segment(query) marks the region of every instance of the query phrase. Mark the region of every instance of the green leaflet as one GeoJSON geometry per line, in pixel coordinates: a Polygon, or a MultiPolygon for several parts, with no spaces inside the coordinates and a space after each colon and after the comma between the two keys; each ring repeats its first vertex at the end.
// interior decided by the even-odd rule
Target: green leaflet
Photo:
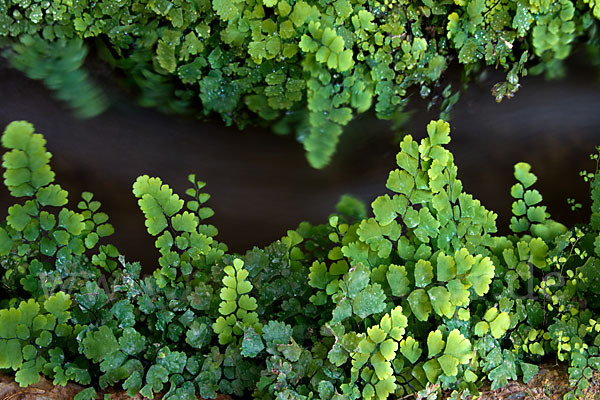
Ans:
{"type": "Polygon", "coordinates": [[[37,199],[42,206],[64,206],[67,202],[67,192],[58,185],[49,185],[39,189],[36,195],[37,199]]]}
{"type": "Polygon", "coordinates": [[[368,286],[370,278],[370,272],[369,268],[361,264],[359,264],[348,272],[347,277],[346,283],[347,289],[347,293],[350,298],[354,298],[362,291],[368,286]]]}
{"type": "Polygon", "coordinates": [[[457,367],[459,363],[458,359],[452,355],[444,354],[438,358],[438,361],[443,373],[448,376],[453,376],[457,375],[458,371],[457,367]]]}
{"type": "Polygon", "coordinates": [[[410,294],[407,299],[411,307],[411,310],[417,319],[421,321],[425,321],[428,319],[432,309],[431,303],[427,294],[423,289],[417,289],[410,294]]]}
{"type": "Polygon", "coordinates": [[[448,123],[439,119],[438,121],[428,124],[427,129],[427,134],[428,134],[431,146],[442,145],[450,143],[450,127],[448,123]]]}
{"type": "Polygon", "coordinates": [[[502,337],[510,327],[510,318],[509,313],[503,312],[491,317],[485,318],[489,323],[489,327],[492,335],[496,340],[502,337]]]}
{"type": "Polygon", "coordinates": [[[531,167],[529,164],[521,162],[516,164],[514,168],[514,175],[517,180],[526,188],[528,188],[534,184],[537,180],[536,176],[530,172],[531,167]]]}
{"type": "Polygon", "coordinates": [[[481,296],[487,293],[490,284],[494,275],[495,268],[490,259],[486,257],[485,258],[478,254],[474,259],[474,263],[467,275],[466,280],[472,285],[474,290],[477,295],[481,296]]]}
{"type": "Polygon", "coordinates": [[[372,314],[376,314],[382,312],[385,308],[385,295],[380,285],[376,283],[372,285],[370,285],[358,293],[355,298],[353,304],[353,312],[361,318],[363,319],[372,314]]]}
{"type": "Polygon", "coordinates": [[[418,287],[425,287],[431,283],[433,278],[433,267],[429,261],[419,260],[415,266],[415,285],[418,287]]]}
{"type": "Polygon", "coordinates": [[[73,235],[78,235],[82,232],[85,227],[83,223],[83,216],[79,214],[69,210],[63,208],[60,212],[58,218],[58,226],[64,228],[68,232],[73,235]]]}
{"type": "Polygon", "coordinates": [[[404,171],[394,170],[390,174],[386,185],[389,189],[402,194],[406,196],[410,196],[415,185],[414,179],[408,172],[404,171]]]}
{"type": "Polygon", "coordinates": [[[135,196],[139,198],[138,203],[146,218],[146,224],[148,231],[151,235],[156,235],[162,232],[167,226],[167,217],[171,217],[183,207],[184,201],[179,198],[167,185],[163,185],[159,178],[151,178],[147,176],[142,176],[137,179],[133,187],[133,192],[135,196]]]}
{"type": "Polygon", "coordinates": [[[447,256],[442,252],[440,252],[437,259],[437,277],[438,281],[448,281],[456,277],[457,271],[456,264],[454,260],[451,256],[447,256]]]}
{"type": "Polygon", "coordinates": [[[315,261],[310,268],[309,281],[309,285],[316,288],[321,289],[325,289],[326,285],[329,283],[327,267],[324,263],[319,263],[315,261]]]}
{"type": "Polygon", "coordinates": [[[391,264],[386,275],[387,280],[390,287],[394,296],[404,296],[410,292],[410,283],[407,277],[406,267],[401,266],[391,264]]]}
{"type": "Polygon", "coordinates": [[[90,387],[83,390],[77,394],[74,398],[74,400],[94,400],[97,398],[97,394],[94,388],[90,387]]]}
{"type": "Polygon", "coordinates": [[[419,358],[422,353],[421,349],[418,342],[412,337],[408,337],[400,342],[400,351],[404,357],[406,357],[410,363],[414,364],[419,358]]]}
{"type": "Polygon", "coordinates": [[[145,347],[146,341],[145,337],[143,336],[132,327],[128,327],[124,329],[123,334],[119,339],[119,346],[126,354],[133,355],[137,354],[143,351],[145,347]]]}
{"type": "Polygon", "coordinates": [[[97,332],[88,332],[83,342],[84,352],[85,356],[97,362],[103,359],[119,349],[119,344],[111,329],[105,326],[101,326],[97,332]]]}
{"type": "Polygon", "coordinates": [[[255,332],[253,328],[249,327],[244,333],[244,337],[242,343],[242,349],[241,354],[246,357],[255,357],[264,349],[264,345],[259,335],[255,332]]]}
{"type": "Polygon", "coordinates": [[[194,214],[186,211],[185,210],[182,214],[178,214],[173,217],[171,221],[173,228],[178,231],[189,232],[194,232],[198,226],[198,222],[194,214]]]}
{"type": "Polygon", "coordinates": [[[430,299],[432,307],[434,312],[440,316],[444,316],[451,319],[454,314],[455,309],[455,305],[452,304],[450,292],[444,287],[431,287],[427,293],[430,299]]]}
{"type": "Polygon", "coordinates": [[[18,204],[9,207],[7,221],[12,227],[18,231],[23,231],[28,224],[32,219],[30,212],[35,214],[35,207],[32,202],[28,202],[25,207],[18,204]],[[30,205],[33,207],[26,207],[30,205]]]}
{"type": "Polygon", "coordinates": [[[430,358],[434,357],[442,351],[444,347],[445,342],[442,338],[442,333],[438,330],[429,333],[427,338],[428,356],[430,358]]]}
{"type": "Polygon", "coordinates": [[[444,352],[445,355],[448,355],[456,358],[460,364],[464,364],[468,363],[472,356],[472,347],[468,339],[467,339],[457,330],[452,330],[449,334],[446,340],[446,346],[444,352]]]}

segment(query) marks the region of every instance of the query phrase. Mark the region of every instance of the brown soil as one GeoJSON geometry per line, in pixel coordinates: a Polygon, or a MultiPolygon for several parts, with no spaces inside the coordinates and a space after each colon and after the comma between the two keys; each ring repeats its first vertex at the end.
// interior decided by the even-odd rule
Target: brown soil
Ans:
{"type": "MultiPolygon", "coordinates": [[[[55,386],[48,380],[43,378],[37,383],[26,388],[22,388],[14,381],[14,377],[0,373],[0,400],[66,400],[71,399],[84,388],[79,385],[71,383],[64,387],[60,386],[55,386]]],[[[98,391],[98,398],[103,400],[103,395],[109,394],[111,400],[128,400],[130,399],[123,390],[119,390],[109,389],[111,390],[98,391]]],[[[232,400],[230,396],[224,395],[219,395],[216,400],[232,400]]],[[[139,400],[144,399],[140,394],[132,399],[139,400]]],[[[154,397],[159,400],[164,396],[159,394],[154,397]]],[[[198,397],[199,400],[205,399],[198,397]]]]}
{"type": "MultiPolygon", "coordinates": [[[[567,367],[562,365],[546,364],[540,366],[540,370],[534,378],[526,384],[519,381],[511,382],[502,388],[492,391],[487,383],[480,389],[481,395],[477,400],[562,400],[564,395],[571,390],[568,376],[567,367]]],[[[581,400],[595,400],[600,398],[600,374],[598,373],[593,376],[591,384],[584,392],[583,396],[578,398],[581,400]]]]}

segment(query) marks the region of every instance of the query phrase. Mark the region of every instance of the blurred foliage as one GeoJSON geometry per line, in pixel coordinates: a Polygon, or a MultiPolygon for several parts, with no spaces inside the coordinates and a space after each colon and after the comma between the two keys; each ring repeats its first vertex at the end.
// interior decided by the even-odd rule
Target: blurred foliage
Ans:
{"type": "Polygon", "coordinates": [[[489,66],[505,71],[508,77],[494,86],[493,92],[497,100],[513,96],[519,87],[519,79],[530,71],[556,76],[563,72],[562,63],[577,43],[585,43],[597,56],[599,4],[595,1],[501,0],[317,0],[133,0],[99,1],[79,0],[0,0],[0,42],[14,66],[49,85],[82,116],[98,114],[107,104],[82,67],[88,45],[93,46],[101,58],[120,71],[137,90],[141,104],[170,112],[210,115],[216,113],[228,124],[269,123],[279,133],[294,133],[306,150],[311,165],[320,169],[330,161],[344,126],[358,114],[373,109],[380,119],[398,119],[409,95],[414,92],[438,105],[444,118],[458,99],[458,90],[441,84],[443,75],[454,59],[463,65],[466,76],[489,66]]]}
{"type": "Polygon", "coordinates": [[[96,390],[119,385],[132,397],[138,393],[150,399],[160,391],[169,399],[215,398],[219,393],[265,400],[296,400],[391,399],[411,394],[434,399],[443,390],[452,390],[454,400],[476,394],[484,378],[490,381],[493,390],[521,377],[526,383],[536,374],[541,357],[553,356],[568,365],[573,390],[564,397],[573,400],[586,388],[594,372],[600,370],[600,190],[599,153],[592,156],[596,169],[581,174],[591,184],[592,216],[589,224],[568,228],[552,220],[535,185],[537,179],[525,162],[514,167],[512,234],[504,237],[496,234],[496,215],[463,190],[453,156],[446,148],[451,139],[449,124],[441,120],[429,123],[426,137],[418,142],[406,135],[386,184],[388,192],[371,202],[372,218],[360,201],[345,195],[325,225],[303,224],[266,248],[255,248],[244,254],[231,254],[225,245],[216,241],[217,229],[205,221],[214,213],[205,205],[210,196],[202,190],[206,184],[189,175],[190,187],[182,198],[158,178],[140,176],[132,187],[160,255],[154,274],[142,277],[140,264],[129,262],[112,245],[99,243],[114,231],[91,193],[84,192],[75,212],[67,208],[68,193],[55,183],[43,137],[27,121],[11,122],[2,135],[4,182],[15,200],[0,231],[0,371],[13,373],[22,387],[36,383],[42,374],[60,386],[72,381],[89,386],[75,400],[96,399],[96,390]]]}
{"type": "Polygon", "coordinates": [[[96,86],[83,66],[89,49],[84,44],[83,40],[77,38],[69,39],[58,39],[54,41],[48,41],[39,37],[29,36],[22,36],[19,43],[15,43],[8,54],[12,66],[24,72],[29,78],[41,80],[51,89],[59,99],[65,101],[79,117],[93,117],[104,111],[108,105],[108,101],[102,91],[96,86]]]}

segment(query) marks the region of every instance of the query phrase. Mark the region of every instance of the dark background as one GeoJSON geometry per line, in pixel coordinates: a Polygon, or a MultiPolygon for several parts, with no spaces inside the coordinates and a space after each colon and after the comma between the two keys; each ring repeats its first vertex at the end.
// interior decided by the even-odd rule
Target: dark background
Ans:
{"type": "MultiPolygon", "coordinates": [[[[181,195],[188,186],[187,175],[192,172],[208,183],[206,190],[213,196],[208,204],[217,214],[209,221],[220,229],[218,239],[237,252],[268,244],[302,221],[325,222],[342,193],[354,194],[369,203],[384,192],[388,171],[395,166],[398,136],[389,125],[370,116],[361,116],[347,128],[332,164],[321,171],[308,166],[301,145],[290,136],[277,136],[264,129],[236,130],[217,121],[207,122],[164,115],[152,109],[139,108],[127,97],[115,97],[110,109],[98,117],[86,120],[78,119],[39,82],[32,81],[0,61],[0,130],[13,120],[27,119],[47,138],[49,151],[54,155],[51,164],[57,175],[56,181],[69,191],[73,209],[82,191],[92,191],[110,217],[116,233],[111,240],[130,261],[141,260],[145,270],[153,270],[157,255],[151,237],[146,233],[142,214],[130,188],[138,175],[159,176],[181,195]]],[[[514,98],[497,104],[489,91],[493,84],[503,78],[502,74],[492,72],[487,79],[470,85],[452,112],[452,141],[449,147],[454,154],[466,190],[499,214],[498,224],[502,232],[507,232],[511,201],[509,190],[513,183],[512,168],[515,162],[528,161],[539,178],[537,185],[553,218],[568,225],[588,219],[589,196],[588,187],[579,176],[579,170],[596,168],[588,156],[600,142],[600,88],[595,70],[583,60],[570,61],[567,79],[549,82],[539,77],[526,77],[514,98]],[[565,201],[569,196],[584,204],[583,211],[572,213],[565,201]]],[[[417,138],[424,137],[427,121],[438,118],[435,112],[427,112],[424,105],[417,101],[412,105],[415,112],[405,128],[417,138]]],[[[3,185],[0,189],[0,218],[4,218],[13,201],[3,185]]]]}

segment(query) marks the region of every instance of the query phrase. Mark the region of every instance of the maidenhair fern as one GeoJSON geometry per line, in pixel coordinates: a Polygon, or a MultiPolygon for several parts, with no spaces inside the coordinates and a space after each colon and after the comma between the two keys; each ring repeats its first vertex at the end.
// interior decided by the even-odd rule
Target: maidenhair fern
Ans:
{"type": "MultiPolygon", "coordinates": [[[[35,133],[32,124],[23,121],[10,123],[1,139],[3,146],[8,150],[3,158],[4,174],[4,182],[12,196],[26,199],[23,203],[14,205],[9,208],[5,226],[0,228],[0,236],[3,240],[2,255],[16,254],[22,259],[22,265],[16,270],[7,271],[6,279],[9,287],[21,287],[35,297],[52,292],[69,278],[69,285],[76,285],[78,280],[96,279],[100,271],[86,263],[85,256],[97,246],[100,237],[109,236],[113,231],[106,214],[96,213],[100,206],[100,202],[94,202],[90,209],[91,194],[84,193],[80,209],[86,210],[82,214],[63,207],[68,202],[68,193],[58,185],[53,183],[54,175],[49,165],[51,154],[46,151],[45,140],[42,135],[35,133]]],[[[116,250],[113,246],[100,247],[94,263],[110,271],[115,265],[107,255],[116,250]]]]}
{"type": "Polygon", "coordinates": [[[410,94],[416,93],[433,103],[439,103],[441,113],[446,116],[460,93],[442,82],[446,70],[456,60],[464,67],[465,75],[473,75],[488,65],[505,71],[507,79],[494,85],[492,91],[497,100],[513,96],[519,87],[519,79],[531,72],[557,76],[564,72],[562,62],[579,42],[598,54],[598,1],[509,1],[461,0],[438,2],[430,1],[333,0],[321,1],[289,0],[246,0],[150,1],[145,7],[132,0],[94,3],[31,0],[0,3],[0,43],[14,66],[33,78],[42,80],[82,116],[96,115],[106,107],[106,101],[83,68],[88,48],[94,48],[99,58],[125,76],[125,81],[138,93],[141,105],[157,107],[166,112],[193,113],[203,116],[217,114],[227,123],[243,127],[250,123],[274,122],[278,133],[294,132],[304,147],[311,165],[320,169],[330,161],[345,126],[356,116],[371,109],[382,119],[397,119],[410,94]]]}
{"type": "Polygon", "coordinates": [[[213,215],[212,209],[199,206],[208,200],[208,196],[199,191],[204,184],[200,181],[195,181],[195,175],[189,175],[189,180],[194,186],[185,192],[192,200],[185,201],[172,191],[172,189],[158,178],[151,178],[145,175],[138,178],[133,186],[133,194],[139,198],[138,203],[145,216],[148,233],[157,237],[155,244],[161,255],[159,260],[160,270],[154,271],[158,286],[163,287],[170,283],[181,283],[182,278],[190,278],[195,269],[202,268],[206,262],[210,263],[212,259],[219,258],[223,253],[213,238],[218,232],[212,225],[200,224],[201,221],[213,215]],[[190,210],[183,211],[184,205],[190,210]]]}
{"type": "MultiPolygon", "coordinates": [[[[191,175],[183,198],[159,178],[140,176],[132,187],[160,254],[154,274],[142,278],[140,264],[128,261],[113,245],[100,243],[114,231],[91,193],[84,192],[75,212],[68,208],[68,193],[55,184],[44,139],[26,121],[9,124],[2,137],[5,185],[16,200],[0,230],[0,285],[4,288],[0,302],[0,371],[11,373],[22,386],[32,385],[43,375],[62,385],[70,381],[90,386],[77,395],[76,400],[95,399],[99,388],[120,387],[130,396],[153,398],[160,391],[166,399],[216,398],[219,393],[258,399],[383,400],[416,394],[436,396],[441,389],[454,391],[454,400],[475,394],[485,378],[494,390],[516,379],[531,380],[542,357],[553,356],[568,366],[573,387],[566,400],[582,395],[600,364],[600,236],[597,221],[599,171],[583,173],[592,185],[593,212],[591,224],[568,229],[550,218],[529,165],[521,162],[514,167],[515,185],[507,189],[514,201],[510,236],[496,234],[497,215],[464,192],[453,157],[446,147],[450,140],[450,127],[442,120],[428,124],[426,137],[419,141],[405,136],[385,187],[390,191],[372,201],[372,218],[355,198],[343,197],[326,225],[303,224],[266,248],[255,248],[244,254],[232,254],[216,239],[217,229],[205,221],[213,215],[203,183],[191,175]]],[[[361,13],[356,22],[368,33],[372,19],[361,13]]],[[[340,57],[333,35],[327,50],[340,57]]],[[[322,46],[322,37],[313,36],[316,44],[322,46]]]]}

